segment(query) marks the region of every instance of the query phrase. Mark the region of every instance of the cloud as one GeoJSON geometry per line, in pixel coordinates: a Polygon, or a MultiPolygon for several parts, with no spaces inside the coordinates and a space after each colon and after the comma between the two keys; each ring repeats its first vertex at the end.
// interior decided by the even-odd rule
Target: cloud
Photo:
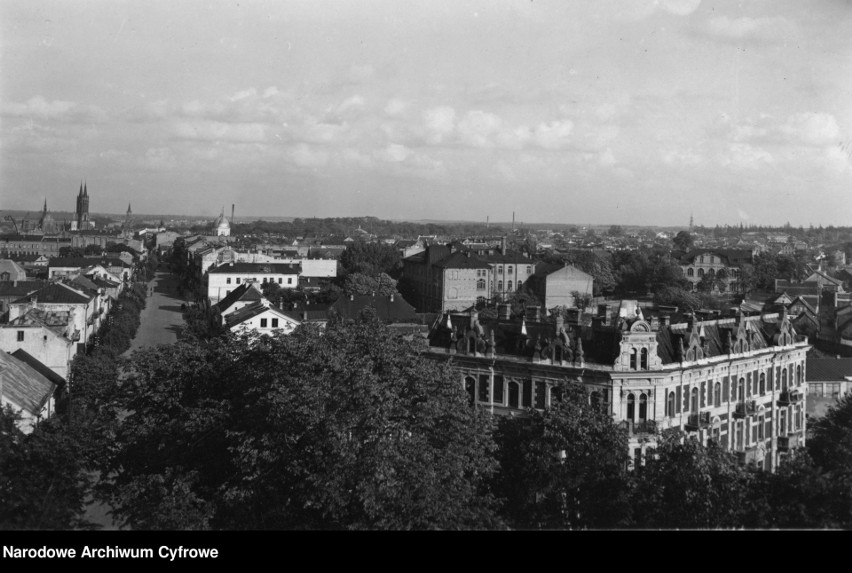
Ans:
{"type": "Polygon", "coordinates": [[[661,0],[659,3],[660,7],[669,13],[681,16],[685,16],[691,14],[699,7],[701,0],[661,0]]]}
{"type": "Polygon", "coordinates": [[[267,126],[257,123],[229,123],[206,120],[197,120],[195,121],[180,121],[175,124],[172,131],[173,135],[181,139],[210,141],[253,142],[262,142],[267,139],[266,134],[267,126]]]}
{"type": "Polygon", "coordinates": [[[22,103],[9,103],[2,106],[2,113],[7,116],[31,119],[40,119],[84,123],[98,123],[106,121],[107,115],[103,110],[96,106],[79,104],[74,102],[59,100],[48,101],[43,96],[37,95],[22,103]]]}
{"type": "Polygon", "coordinates": [[[825,113],[805,112],[790,116],[780,130],[794,141],[813,146],[823,146],[836,144],[840,136],[840,131],[834,116],[825,113]]]}
{"type": "Polygon", "coordinates": [[[774,163],[774,159],[772,155],[764,149],[743,143],[734,143],[729,147],[727,155],[722,158],[721,163],[726,166],[737,168],[752,169],[768,164],[774,163]]]}
{"type": "Polygon", "coordinates": [[[290,149],[287,154],[292,161],[297,165],[301,167],[317,168],[325,166],[329,161],[329,153],[321,149],[302,143],[290,149]]]}
{"type": "Polygon", "coordinates": [[[452,107],[444,106],[440,106],[426,111],[423,115],[426,132],[426,138],[429,143],[438,144],[442,142],[446,136],[452,133],[455,128],[455,111],[452,107]]]}
{"type": "Polygon", "coordinates": [[[795,37],[797,30],[793,23],[780,16],[757,18],[743,17],[732,19],[726,16],[720,16],[709,19],[706,31],[712,36],[729,40],[742,40],[746,39],[768,41],[782,41],[789,40],[795,37]]]}

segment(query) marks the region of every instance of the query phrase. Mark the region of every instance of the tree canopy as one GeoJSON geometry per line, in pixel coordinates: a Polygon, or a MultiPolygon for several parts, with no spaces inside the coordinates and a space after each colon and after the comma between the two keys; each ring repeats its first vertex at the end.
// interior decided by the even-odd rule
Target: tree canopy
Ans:
{"type": "Polygon", "coordinates": [[[120,387],[112,404],[127,414],[115,429],[115,445],[110,450],[101,473],[112,476],[103,488],[118,517],[135,528],[226,529],[361,528],[413,529],[485,527],[498,525],[493,500],[484,488],[495,467],[490,417],[468,406],[466,395],[450,369],[419,357],[415,347],[392,334],[372,316],[356,324],[330,324],[325,332],[303,327],[289,336],[218,339],[202,343],[186,341],[136,353],[130,364],[131,378],[120,387]]]}

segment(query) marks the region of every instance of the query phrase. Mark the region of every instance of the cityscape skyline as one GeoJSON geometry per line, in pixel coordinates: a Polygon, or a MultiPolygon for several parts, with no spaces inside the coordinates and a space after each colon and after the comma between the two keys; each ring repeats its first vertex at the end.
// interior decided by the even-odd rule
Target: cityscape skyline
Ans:
{"type": "Polygon", "coordinates": [[[79,179],[88,181],[94,212],[123,213],[130,201],[136,213],[218,214],[221,208],[280,217],[374,216],[390,220],[485,221],[517,212],[526,224],[573,223],[684,227],[693,212],[697,224],[843,225],[852,216],[852,107],[852,12],[847,2],[738,2],[697,0],[611,1],[580,5],[546,1],[400,3],[381,0],[362,2],[249,1],[236,4],[197,2],[8,2],[0,4],[0,130],[0,208],[37,211],[46,197],[50,211],[71,211],[79,179]]]}

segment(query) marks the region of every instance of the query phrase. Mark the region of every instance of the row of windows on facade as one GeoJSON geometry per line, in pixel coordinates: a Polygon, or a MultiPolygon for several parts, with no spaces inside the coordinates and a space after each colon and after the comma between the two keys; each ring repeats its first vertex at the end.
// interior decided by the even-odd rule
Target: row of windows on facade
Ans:
{"type": "MultiPolygon", "coordinates": [[[[739,276],[739,269],[728,269],[727,271],[730,279],[735,278],[739,276]]],[[[687,277],[695,277],[696,273],[695,268],[689,267],[686,272],[687,277]]],[[[697,268],[697,275],[699,278],[705,276],[705,269],[701,268],[697,268]]],[[[706,274],[712,277],[715,277],[716,273],[715,269],[711,269],[707,270],[706,274]]]]}
{"type": "MultiPolygon", "coordinates": [[[[454,287],[450,287],[447,292],[447,299],[454,299],[458,298],[458,289],[454,287]]],[[[477,281],[477,290],[484,291],[486,290],[486,281],[481,279],[482,280],[477,281]]],[[[515,287],[512,281],[508,281],[506,293],[513,291],[515,287]]],[[[497,287],[497,292],[503,292],[503,282],[498,280],[497,287]]],[[[519,291],[522,285],[522,281],[518,281],[516,287],[519,291]]],[[[493,287],[493,280],[492,285],[493,287]]]]}
{"type": "Polygon", "coordinates": [[[817,397],[829,397],[838,398],[841,393],[841,383],[808,383],[808,394],[817,397]]]}
{"type": "Polygon", "coordinates": [[[515,408],[531,408],[544,409],[548,402],[548,392],[551,398],[558,397],[558,389],[551,388],[543,381],[534,382],[530,379],[526,379],[521,382],[515,381],[505,381],[502,375],[494,375],[493,396],[490,381],[490,374],[480,374],[478,380],[473,376],[467,376],[464,380],[465,389],[468,394],[471,404],[478,402],[510,407],[515,408]]]}
{"type": "MultiPolygon", "coordinates": [[[[767,385],[765,372],[757,376],[741,377],[737,383],[729,383],[729,377],[724,377],[722,381],[713,383],[701,382],[699,387],[695,386],[682,392],[680,386],[668,393],[666,405],[666,416],[672,417],[681,413],[681,404],[684,412],[697,412],[700,408],[709,407],[719,407],[724,402],[742,402],[747,398],[753,396],[763,396],[772,391],[771,385],[767,385]]],[[[791,365],[790,380],[791,384],[788,384],[788,368],[777,367],[774,391],[787,391],[789,385],[796,386],[803,384],[803,374],[801,365],[797,365],[796,370],[796,376],[794,380],[791,365]]],[[[631,393],[628,397],[628,405],[632,397],[631,393]]]]}
{"type": "MultiPolygon", "coordinates": [[[[249,282],[257,282],[257,277],[245,277],[243,280],[248,283],[249,282]]],[[[261,283],[265,284],[268,282],[275,282],[275,279],[269,279],[264,277],[261,283]]],[[[293,284],[293,280],[292,277],[287,277],[287,285],[293,284]]],[[[241,284],[241,278],[236,276],[235,280],[236,284],[241,284]]],[[[232,280],[229,276],[226,279],[226,284],[232,284],[232,280]]],[[[283,279],[279,277],[277,280],[277,284],[283,284],[283,279]]]]}

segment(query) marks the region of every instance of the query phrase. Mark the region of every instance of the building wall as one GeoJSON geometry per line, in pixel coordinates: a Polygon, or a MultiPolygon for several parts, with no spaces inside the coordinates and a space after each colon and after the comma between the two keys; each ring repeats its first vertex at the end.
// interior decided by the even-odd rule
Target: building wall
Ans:
{"type": "Polygon", "coordinates": [[[208,273],[208,294],[211,304],[215,304],[227,296],[227,294],[245,282],[257,282],[260,284],[271,281],[279,285],[280,288],[286,289],[297,288],[299,274],[263,273],[256,272],[254,273],[208,273]]]}
{"type": "Polygon", "coordinates": [[[655,443],[660,430],[676,427],[690,432],[703,443],[715,439],[725,448],[767,469],[774,469],[789,447],[804,446],[806,409],[805,356],[809,347],[805,341],[786,346],[682,363],[653,366],[649,369],[621,370],[619,365],[579,364],[455,352],[432,347],[428,356],[437,360],[447,360],[451,354],[462,386],[472,394],[473,401],[497,414],[521,414],[526,407],[543,408],[553,401],[552,388],[563,379],[580,381],[590,390],[590,400],[599,400],[610,412],[615,423],[622,424],[628,431],[631,454],[638,462],[655,443]],[[781,399],[795,389],[798,400],[787,404],[781,399]],[[743,410],[743,417],[737,415],[738,407],[743,410]],[[693,388],[697,407],[693,402],[693,388]]]}
{"type": "Polygon", "coordinates": [[[259,334],[266,334],[270,335],[279,332],[286,334],[290,333],[294,330],[298,323],[270,310],[254,317],[231,328],[232,332],[239,333],[244,333],[251,332],[259,334]]]}
{"type": "Polygon", "coordinates": [[[593,277],[573,267],[569,266],[558,270],[546,276],[541,283],[545,288],[540,298],[546,309],[550,309],[556,306],[575,307],[574,297],[572,293],[576,291],[589,296],[593,295],[593,277]]]}
{"type": "Polygon", "coordinates": [[[487,286],[489,282],[491,272],[487,269],[443,269],[441,280],[442,290],[442,299],[441,312],[449,311],[464,310],[476,304],[478,297],[488,297],[487,286]]]}
{"type": "Polygon", "coordinates": [[[729,267],[720,256],[708,252],[695,257],[691,264],[687,265],[680,265],[684,276],[693,286],[694,291],[702,278],[712,270],[714,274],[724,269],[728,274],[726,292],[736,291],[739,277],[740,269],[737,267],[729,267]]]}
{"type": "Polygon", "coordinates": [[[4,325],[0,330],[0,349],[10,354],[19,349],[23,350],[38,360],[58,375],[67,380],[70,369],[70,363],[76,354],[78,348],[77,344],[41,326],[22,326],[4,325]],[[18,340],[19,332],[23,332],[23,341],[18,340]]]}
{"type": "Polygon", "coordinates": [[[495,263],[489,262],[492,269],[491,278],[489,284],[489,288],[492,297],[498,297],[507,298],[520,289],[522,285],[526,283],[535,271],[535,266],[534,262],[530,260],[523,263],[495,263]]]}

